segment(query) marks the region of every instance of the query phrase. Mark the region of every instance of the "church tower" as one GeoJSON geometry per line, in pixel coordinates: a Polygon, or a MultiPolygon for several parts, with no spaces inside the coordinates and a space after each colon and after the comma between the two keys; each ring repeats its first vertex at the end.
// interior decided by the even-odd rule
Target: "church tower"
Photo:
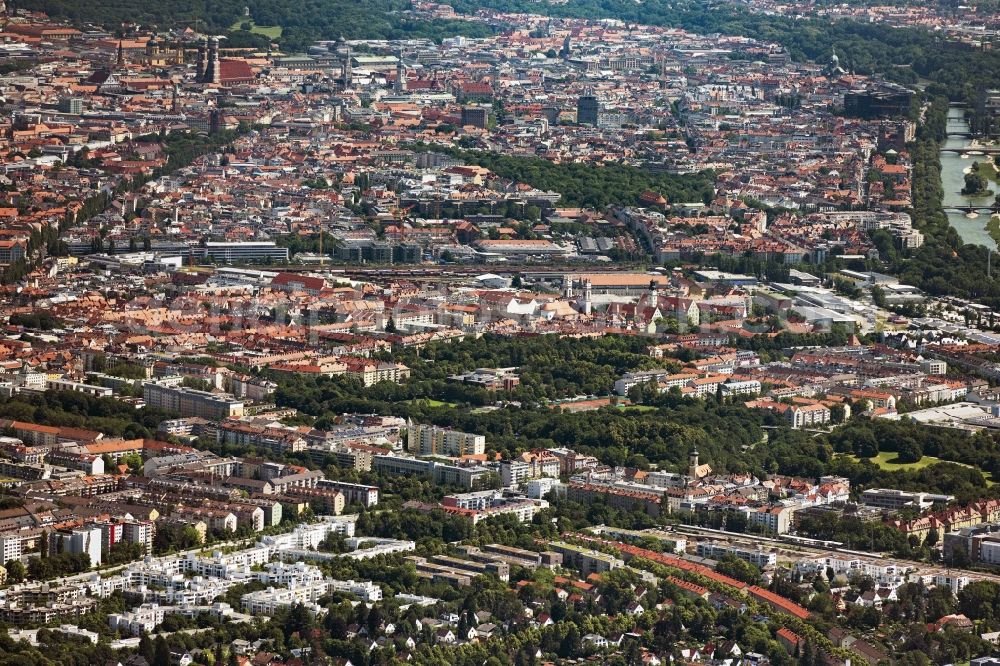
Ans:
{"type": "Polygon", "coordinates": [[[585,278],[583,284],[583,305],[582,310],[584,315],[591,315],[593,306],[592,297],[592,284],[590,278],[585,278]]]}
{"type": "Polygon", "coordinates": [[[398,50],[396,55],[397,59],[396,68],[396,79],[394,88],[396,93],[400,94],[406,91],[406,71],[403,64],[402,51],[398,50]]]}
{"type": "Polygon", "coordinates": [[[203,38],[198,44],[197,51],[196,78],[196,82],[200,83],[204,81],[207,67],[207,40],[203,38]]]}
{"type": "Polygon", "coordinates": [[[345,42],[344,58],[342,71],[343,85],[345,90],[351,87],[353,75],[352,68],[352,57],[350,45],[345,42]]]}
{"type": "Polygon", "coordinates": [[[563,283],[564,297],[568,299],[573,298],[573,280],[572,275],[566,274],[563,278],[563,283]]]}
{"type": "Polygon", "coordinates": [[[221,72],[219,52],[219,37],[212,36],[208,43],[207,62],[203,78],[203,83],[216,84],[221,83],[221,72]]]}
{"type": "Polygon", "coordinates": [[[699,461],[699,455],[697,448],[693,448],[689,454],[688,476],[691,481],[697,480],[699,477],[698,473],[699,461]]]}

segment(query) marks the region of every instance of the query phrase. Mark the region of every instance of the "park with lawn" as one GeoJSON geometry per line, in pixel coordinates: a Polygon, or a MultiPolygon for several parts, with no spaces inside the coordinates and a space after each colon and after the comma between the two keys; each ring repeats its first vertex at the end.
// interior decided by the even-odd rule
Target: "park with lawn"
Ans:
{"type": "Polygon", "coordinates": [[[278,26],[262,26],[258,25],[251,19],[246,17],[235,22],[231,27],[231,31],[244,31],[263,36],[273,40],[279,39],[282,35],[282,27],[278,26]]]}

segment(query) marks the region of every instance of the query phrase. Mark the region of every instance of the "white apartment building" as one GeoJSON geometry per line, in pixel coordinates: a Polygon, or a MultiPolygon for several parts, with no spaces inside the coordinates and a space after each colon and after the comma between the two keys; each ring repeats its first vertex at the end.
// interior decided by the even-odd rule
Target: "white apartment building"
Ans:
{"type": "Polygon", "coordinates": [[[244,413],[244,403],[231,395],[206,392],[179,386],[171,386],[161,382],[146,382],[143,386],[143,396],[148,406],[179,413],[183,417],[199,417],[214,421],[219,421],[229,418],[243,417],[244,413]]]}
{"type": "Polygon", "coordinates": [[[529,480],[525,486],[525,492],[526,496],[532,499],[541,499],[554,490],[558,496],[564,497],[566,493],[566,486],[560,482],[557,478],[545,477],[529,480]]]}
{"type": "Polygon", "coordinates": [[[912,492],[895,489],[877,488],[863,490],[861,500],[864,505],[893,510],[898,510],[903,508],[912,507],[922,511],[930,508],[936,503],[945,504],[954,500],[954,496],[919,492],[912,492]]]}
{"type": "Polygon", "coordinates": [[[645,371],[631,372],[625,374],[615,382],[614,389],[617,394],[622,396],[627,395],[630,390],[635,386],[651,382],[658,383],[672,376],[671,371],[666,369],[654,369],[645,371]]]}
{"type": "Polygon", "coordinates": [[[427,425],[414,425],[408,431],[408,440],[409,450],[416,455],[423,456],[436,456],[458,457],[469,455],[482,455],[485,451],[485,436],[479,435],[427,425]]]}
{"type": "Polygon", "coordinates": [[[343,556],[352,559],[367,559],[381,555],[415,551],[416,543],[412,541],[389,539],[375,539],[368,537],[352,537],[347,540],[347,546],[353,550],[343,556]],[[362,549],[358,548],[361,543],[368,544],[362,549]]]}
{"type": "Polygon", "coordinates": [[[157,626],[161,624],[168,614],[178,614],[190,617],[195,617],[203,613],[224,618],[232,615],[233,609],[226,602],[219,602],[209,605],[200,605],[186,604],[175,606],[161,606],[155,603],[144,603],[130,611],[126,611],[120,614],[112,614],[108,616],[108,623],[111,628],[133,636],[140,636],[144,633],[152,634],[157,626]]]}
{"type": "Polygon", "coordinates": [[[3,562],[7,562],[11,560],[19,560],[23,555],[25,551],[25,545],[38,539],[37,533],[26,531],[11,532],[0,534],[0,552],[2,552],[3,562]]]}
{"type": "Polygon", "coordinates": [[[792,428],[800,428],[828,423],[831,417],[830,409],[824,405],[818,403],[809,405],[793,405],[785,412],[785,416],[792,428]]]}
{"type": "Polygon", "coordinates": [[[296,585],[281,589],[270,588],[245,594],[241,598],[241,603],[244,611],[252,615],[271,615],[279,608],[298,604],[302,604],[312,615],[318,613],[321,609],[316,602],[330,591],[330,586],[325,580],[301,585],[296,585]]]}
{"type": "Polygon", "coordinates": [[[777,534],[785,534],[789,532],[791,525],[791,516],[793,512],[791,508],[784,506],[766,506],[750,512],[748,518],[751,523],[762,525],[771,531],[777,534]]]}
{"type": "Polygon", "coordinates": [[[65,531],[54,532],[50,534],[49,552],[55,552],[61,547],[63,552],[75,554],[88,554],[91,567],[99,566],[102,562],[102,553],[103,533],[100,525],[89,525],[65,531]]]}
{"type": "Polygon", "coordinates": [[[979,546],[978,550],[980,562],[993,565],[1000,564],[1000,542],[992,539],[984,538],[979,541],[979,546]]]}
{"type": "Polygon", "coordinates": [[[724,397],[737,396],[758,395],[761,391],[761,385],[759,381],[755,380],[749,380],[745,381],[736,381],[728,382],[722,385],[722,394],[724,397]]]}
{"type": "Polygon", "coordinates": [[[558,457],[544,452],[527,452],[511,460],[505,460],[500,463],[501,482],[504,487],[512,487],[523,483],[529,480],[544,477],[558,478],[560,474],[560,461],[558,457]]]}
{"type": "Polygon", "coordinates": [[[956,573],[948,573],[932,576],[925,576],[923,581],[925,585],[932,584],[939,587],[947,587],[956,595],[973,580],[968,576],[961,575],[956,573]]]}
{"type": "Polygon", "coordinates": [[[316,523],[299,525],[291,532],[283,534],[266,536],[261,539],[261,543],[274,550],[301,549],[316,549],[332,532],[347,537],[354,537],[357,515],[349,516],[322,516],[320,522],[316,523]]]}
{"type": "Polygon", "coordinates": [[[865,560],[843,556],[830,556],[799,560],[795,565],[795,571],[800,574],[807,575],[823,572],[830,568],[836,576],[842,574],[848,577],[855,574],[869,577],[880,584],[896,586],[902,583],[909,569],[893,563],[865,560]]]}
{"type": "Polygon", "coordinates": [[[371,581],[361,581],[347,580],[343,581],[327,579],[331,591],[334,591],[351,594],[368,603],[373,603],[382,600],[382,592],[380,587],[371,581]]]}
{"type": "Polygon", "coordinates": [[[286,563],[277,561],[266,564],[263,571],[255,572],[257,580],[269,586],[278,586],[301,585],[322,581],[324,577],[321,571],[316,567],[301,561],[286,563]]]}
{"type": "Polygon", "coordinates": [[[748,548],[742,548],[719,543],[705,542],[699,542],[696,547],[696,554],[700,557],[704,557],[716,560],[726,556],[731,556],[741,559],[761,568],[776,566],[776,553],[748,548]]]}

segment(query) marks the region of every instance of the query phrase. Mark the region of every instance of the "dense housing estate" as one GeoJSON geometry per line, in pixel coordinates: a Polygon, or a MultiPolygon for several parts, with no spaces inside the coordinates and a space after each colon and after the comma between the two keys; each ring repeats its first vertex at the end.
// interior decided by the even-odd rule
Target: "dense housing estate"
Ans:
{"type": "MultiPolygon", "coordinates": [[[[1000,322],[989,282],[965,301],[937,276],[941,263],[991,268],[991,253],[959,244],[938,227],[939,149],[959,150],[972,177],[995,178],[997,92],[986,88],[967,107],[970,137],[949,130],[937,80],[917,91],[880,76],[874,31],[918,29],[980,64],[992,57],[1000,24],[981,7],[827,5],[751,0],[702,8],[655,2],[624,8],[538,4],[539,15],[416,0],[384,8],[332,0],[294,7],[277,0],[229,17],[227,7],[185,9],[162,21],[159,8],[80,8],[71,25],[18,4],[0,8],[0,168],[0,613],[12,662],[116,663],[125,666],[377,664],[706,664],[713,666],[990,663],[1000,641],[1000,500],[990,478],[1000,458],[1000,322]],[[735,34],[707,34],[606,15],[685,25],[689,11],[759,21],[776,41],[790,20],[808,45],[828,22],[859,50],[830,49],[814,63],[794,56],[807,49],[735,34]],[[358,11],[374,37],[297,42],[328,34],[330,19],[350,33],[358,11]],[[114,12],[114,29],[80,17],[114,12]]],[[[962,214],[993,213],[985,197],[962,214]]]]}

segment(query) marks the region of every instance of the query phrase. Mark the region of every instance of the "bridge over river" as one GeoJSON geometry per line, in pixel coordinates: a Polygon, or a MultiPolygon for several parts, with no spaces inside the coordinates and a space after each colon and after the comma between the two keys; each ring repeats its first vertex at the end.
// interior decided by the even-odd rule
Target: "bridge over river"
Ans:
{"type": "MultiPolygon", "coordinates": [[[[1000,146],[966,146],[964,147],[945,147],[941,148],[940,152],[945,153],[952,153],[961,155],[978,156],[991,156],[1000,155],[1000,146]]],[[[948,137],[961,136],[949,132],[948,137]]]]}
{"type": "Polygon", "coordinates": [[[1000,205],[995,203],[992,205],[969,205],[965,206],[955,205],[947,205],[943,206],[943,210],[949,213],[953,212],[969,214],[970,213],[1000,213],[1000,205]]]}
{"type": "Polygon", "coordinates": [[[970,128],[964,117],[964,109],[955,105],[948,111],[947,137],[940,149],[941,174],[943,191],[943,206],[952,227],[956,229],[964,242],[978,244],[994,250],[998,246],[985,228],[991,214],[997,211],[995,197],[1000,188],[994,181],[989,182],[989,193],[976,197],[970,197],[961,193],[965,184],[964,175],[975,162],[986,162],[989,158],[1000,154],[1000,146],[984,146],[971,138],[970,128]]]}

